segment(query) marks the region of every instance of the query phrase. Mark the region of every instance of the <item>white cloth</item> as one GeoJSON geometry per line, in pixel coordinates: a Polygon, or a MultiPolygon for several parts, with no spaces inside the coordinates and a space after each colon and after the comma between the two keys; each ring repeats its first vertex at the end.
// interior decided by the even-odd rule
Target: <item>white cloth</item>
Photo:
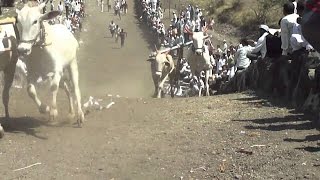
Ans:
{"type": "Polygon", "coordinates": [[[281,20],[280,24],[281,28],[281,38],[282,46],[281,44],[282,51],[282,55],[287,55],[287,54],[292,52],[292,49],[290,43],[290,39],[292,35],[292,32],[293,26],[296,22],[299,15],[295,14],[291,14],[286,16],[281,20]]]}
{"type": "Polygon", "coordinates": [[[219,71],[223,69],[222,68],[226,63],[226,59],[222,58],[220,58],[218,62],[218,69],[219,71]]]}
{"type": "Polygon", "coordinates": [[[301,27],[299,24],[295,23],[293,27],[292,34],[291,38],[290,39],[291,46],[293,51],[294,51],[298,50],[302,48],[313,49],[311,45],[306,41],[302,34],[301,27]]]}
{"type": "Polygon", "coordinates": [[[256,53],[260,52],[263,59],[265,57],[267,53],[266,38],[269,33],[267,32],[265,32],[258,40],[254,48],[253,48],[251,53],[256,53]]]}
{"type": "Polygon", "coordinates": [[[235,68],[236,67],[232,66],[229,71],[231,72],[227,75],[229,75],[228,79],[230,82],[231,78],[233,78],[235,74],[235,68]]]}
{"type": "Polygon", "coordinates": [[[62,13],[64,9],[62,4],[60,4],[57,6],[57,10],[62,13]]]}
{"type": "Polygon", "coordinates": [[[228,46],[226,42],[225,41],[223,44],[223,54],[224,52],[227,56],[228,46]]]}
{"type": "Polygon", "coordinates": [[[75,11],[78,12],[80,12],[81,8],[81,5],[78,3],[75,7],[75,11]]]}
{"type": "Polygon", "coordinates": [[[72,1],[71,5],[73,12],[74,10],[75,12],[76,4],[75,0],[73,1],[72,1]]]}
{"type": "Polygon", "coordinates": [[[213,56],[212,54],[210,57],[210,61],[212,66],[216,66],[216,61],[213,56]]]}
{"type": "Polygon", "coordinates": [[[109,26],[110,31],[111,30],[115,30],[116,28],[116,24],[114,23],[110,23],[109,26]]]}
{"type": "Polygon", "coordinates": [[[189,20],[191,18],[190,11],[187,11],[185,15],[187,17],[185,18],[189,20]]]}
{"type": "Polygon", "coordinates": [[[173,23],[177,23],[177,16],[174,12],[173,17],[173,23]]]}
{"type": "Polygon", "coordinates": [[[295,1],[293,2],[294,6],[294,13],[297,14],[297,2],[295,1]]]}
{"type": "Polygon", "coordinates": [[[218,47],[217,51],[220,56],[224,55],[223,54],[223,52],[220,47],[219,49],[218,47]]]}
{"type": "Polygon", "coordinates": [[[249,58],[247,58],[247,53],[252,51],[253,47],[249,46],[244,46],[240,48],[239,48],[235,54],[236,68],[240,67],[243,68],[247,68],[250,64],[251,62],[249,58]]]}
{"type": "Polygon", "coordinates": [[[201,21],[199,17],[197,20],[196,18],[194,25],[195,23],[194,28],[195,29],[196,29],[200,31],[201,31],[201,21]]]}
{"type": "Polygon", "coordinates": [[[71,22],[71,20],[70,19],[66,19],[65,22],[65,26],[71,31],[72,31],[71,22]]]}

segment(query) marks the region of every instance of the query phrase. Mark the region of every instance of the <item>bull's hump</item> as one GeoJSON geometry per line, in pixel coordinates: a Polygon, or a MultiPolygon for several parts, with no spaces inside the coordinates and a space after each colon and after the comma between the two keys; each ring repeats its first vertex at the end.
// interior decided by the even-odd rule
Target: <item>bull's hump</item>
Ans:
{"type": "Polygon", "coordinates": [[[74,36],[64,25],[60,24],[55,24],[57,25],[49,25],[48,30],[51,33],[48,33],[48,38],[52,40],[54,42],[60,42],[68,46],[72,46],[72,45],[76,46],[79,44],[74,36]]]}

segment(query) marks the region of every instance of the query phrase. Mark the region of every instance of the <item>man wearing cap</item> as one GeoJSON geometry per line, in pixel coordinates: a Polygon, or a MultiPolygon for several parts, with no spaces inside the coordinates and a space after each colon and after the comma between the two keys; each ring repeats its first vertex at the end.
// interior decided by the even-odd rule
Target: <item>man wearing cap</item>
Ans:
{"type": "Polygon", "coordinates": [[[259,27],[259,31],[260,37],[257,42],[255,46],[252,50],[251,53],[255,54],[259,54],[260,52],[262,59],[264,59],[267,53],[267,51],[266,40],[269,33],[269,27],[266,25],[260,25],[259,27]]]}

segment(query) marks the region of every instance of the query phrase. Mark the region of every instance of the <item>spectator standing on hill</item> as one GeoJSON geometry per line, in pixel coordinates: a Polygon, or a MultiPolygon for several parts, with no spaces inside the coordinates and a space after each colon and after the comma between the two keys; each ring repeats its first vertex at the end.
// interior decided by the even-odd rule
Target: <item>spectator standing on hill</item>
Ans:
{"type": "Polygon", "coordinates": [[[298,17],[300,17],[296,14],[294,14],[294,5],[292,2],[288,2],[283,5],[283,12],[284,16],[281,20],[280,22],[281,32],[281,43],[282,43],[281,47],[282,51],[282,55],[288,55],[292,53],[292,48],[290,44],[290,39],[292,35],[292,32],[293,26],[296,22],[298,17]]]}

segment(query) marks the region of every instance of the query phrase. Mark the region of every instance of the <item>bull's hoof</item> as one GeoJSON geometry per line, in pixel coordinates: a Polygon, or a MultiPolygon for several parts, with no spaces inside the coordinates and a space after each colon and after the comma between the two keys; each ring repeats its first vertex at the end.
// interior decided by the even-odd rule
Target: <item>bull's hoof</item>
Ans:
{"type": "Polygon", "coordinates": [[[0,123],[0,139],[4,137],[4,130],[2,126],[1,125],[0,123]]]}
{"type": "Polygon", "coordinates": [[[58,112],[57,109],[50,109],[50,114],[49,112],[50,116],[50,121],[55,121],[57,116],[58,116],[58,112]]]}
{"type": "Polygon", "coordinates": [[[42,114],[48,113],[50,110],[49,106],[45,105],[46,104],[41,104],[39,108],[39,112],[42,114]]]}
{"type": "Polygon", "coordinates": [[[84,121],[85,121],[83,112],[79,113],[79,116],[77,120],[78,127],[80,127],[81,128],[84,121]]]}

